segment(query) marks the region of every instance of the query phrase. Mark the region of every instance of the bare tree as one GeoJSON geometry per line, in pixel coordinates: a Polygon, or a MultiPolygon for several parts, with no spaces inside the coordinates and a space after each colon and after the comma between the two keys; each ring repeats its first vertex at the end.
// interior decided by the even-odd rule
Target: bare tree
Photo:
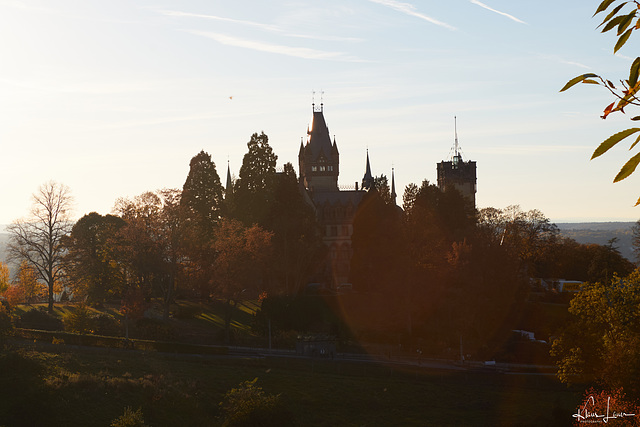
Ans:
{"type": "Polygon", "coordinates": [[[29,218],[17,220],[8,227],[10,238],[8,249],[8,255],[10,260],[20,263],[25,262],[36,271],[38,279],[43,281],[48,289],[48,310],[52,313],[54,302],[54,286],[60,279],[62,272],[62,263],[63,247],[60,240],[70,233],[73,224],[69,216],[73,200],[68,187],[50,180],[41,186],[33,196],[33,204],[29,218]]]}

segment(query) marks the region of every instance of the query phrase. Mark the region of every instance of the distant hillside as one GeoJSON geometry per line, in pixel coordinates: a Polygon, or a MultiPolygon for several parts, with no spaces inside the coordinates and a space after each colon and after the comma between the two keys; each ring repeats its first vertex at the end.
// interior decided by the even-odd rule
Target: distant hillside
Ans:
{"type": "Polygon", "coordinates": [[[635,222],[595,222],[591,223],[556,223],[559,228],[562,235],[573,239],[582,244],[593,244],[606,245],[612,238],[618,238],[614,246],[618,249],[623,256],[632,261],[635,261],[632,245],[632,228],[635,222]]]}

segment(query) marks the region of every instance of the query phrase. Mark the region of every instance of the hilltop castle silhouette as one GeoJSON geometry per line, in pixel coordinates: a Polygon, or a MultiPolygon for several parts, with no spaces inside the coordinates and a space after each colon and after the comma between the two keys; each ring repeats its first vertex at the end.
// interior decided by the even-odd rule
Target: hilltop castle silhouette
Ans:
{"type": "MultiPolygon", "coordinates": [[[[301,141],[299,153],[299,182],[303,196],[314,210],[323,234],[323,241],[330,251],[325,271],[325,279],[331,282],[323,285],[336,289],[348,283],[350,263],[353,252],[351,239],[355,212],[365,193],[373,187],[374,182],[367,149],[365,173],[359,187],[357,182],[353,190],[341,190],[338,184],[338,179],[340,168],[340,156],[335,136],[332,142],[324,116],[323,103],[318,107],[313,102],[312,107],[313,114],[312,120],[308,128],[306,141],[301,141]]],[[[454,154],[451,161],[443,161],[437,164],[437,184],[442,191],[454,187],[475,206],[476,180],[476,162],[463,161],[459,148],[456,129],[454,154]]],[[[391,201],[396,204],[395,177],[395,170],[391,172],[391,201]]]]}

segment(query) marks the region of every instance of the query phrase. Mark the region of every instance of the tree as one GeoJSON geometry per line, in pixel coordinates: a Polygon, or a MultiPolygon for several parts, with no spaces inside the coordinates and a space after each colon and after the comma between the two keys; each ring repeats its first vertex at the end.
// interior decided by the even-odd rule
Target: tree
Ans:
{"type": "Polygon", "coordinates": [[[356,211],[353,224],[352,246],[353,250],[350,273],[350,280],[359,291],[366,292],[393,294],[391,287],[397,287],[404,270],[401,265],[404,254],[404,246],[401,212],[391,203],[387,193],[378,190],[374,181],[374,186],[363,197],[356,211]]]}
{"type": "Polygon", "coordinates": [[[103,216],[97,213],[93,212],[82,217],[73,227],[70,235],[63,241],[67,252],[64,257],[65,270],[75,296],[86,299],[90,303],[103,303],[107,297],[121,294],[124,279],[118,257],[119,241],[119,231],[125,224],[124,219],[111,215],[103,216]]]}
{"type": "MultiPolygon", "coordinates": [[[[119,212],[126,225],[121,228],[122,242],[122,258],[127,269],[128,283],[126,288],[139,288],[148,295],[155,291],[159,292],[163,299],[164,317],[168,320],[170,304],[173,300],[180,261],[180,217],[179,213],[180,199],[180,190],[162,190],[157,193],[147,192],[131,200],[121,199],[117,201],[115,210],[119,212]]],[[[127,289],[125,293],[131,290],[127,289]]]]}
{"type": "Polygon", "coordinates": [[[10,283],[10,279],[9,270],[7,266],[4,263],[0,262],[0,294],[4,293],[9,287],[10,283]]]}
{"type": "Polygon", "coordinates": [[[27,262],[23,260],[18,271],[16,281],[14,286],[18,291],[18,295],[20,295],[25,302],[31,304],[47,293],[46,287],[38,281],[37,274],[33,267],[27,262]]]}
{"type": "Polygon", "coordinates": [[[290,295],[296,295],[306,279],[316,268],[324,247],[313,209],[304,199],[300,191],[295,171],[291,163],[285,163],[283,173],[278,174],[275,181],[273,192],[273,197],[265,223],[265,228],[273,232],[273,252],[274,256],[271,263],[271,273],[279,283],[284,284],[284,291],[290,295]]]}
{"type": "Polygon", "coordinates": [[[207,285],[209,268],[213,261],[213,254],[211,250],[211,242],[214,230],[223,214],[228,208],[227,204],[228,200],[222,200],[223,190],[215,164],[208,153],[202,151],[191,159],[189,173],[183,186],[178,210],[174,210],[172,214],[174,218],[181,218],[180,233],[181,237],[179,243],[185,256],[184,262],[187,266],[185,270],[189,274],[185,275],[191,289],[198,290],[202,294],[207,285]]]}
{"type": "Polygon", "coordinates": [[[277,158],[268,142],[268,136],[263,132],[259,135],[255,132],[247,144],[248,152],[244,155],[238,178],[234,187],[234,212],[233,216],[247,225],[256,224],[263,225],[269,210],[269,205],[271,201],[274,181],[276,173],[276,166],[277,158]]]}
{"type": "Polygon", "coordinates": [[[183,214],[190,227],[195,228],[194,232],[189,237],[196,237],[201,236],[206,239],[211,237],[213,229],[220,219],[223,209],[223,188],[215,164],[208,153],[202,151],[191,159],[189,172],[182,189],[180,205],[184,210],[183,214]]]}
{"type": "Polygon", "coordinates": [[[559,379],[566,383],[596,382],[610,389],[623,388],[626,393],[636,399],[640,398],[640,271],[636,270],[624,279],[616,276],[608,282],[585,283],[582,288],[571,301],[569,309],[572,319],[553,343],[552,353],[557,359],[559,379]]]}
{"type": "Polygon", "coordinates": [[[512,205],[503,210],[492,208],[487,208],[479,211],[478,225],[485,237],[499,241],[501,245],[513,252],[521,262],[521,267],[530,277],[537,277],[541,263],[547,250],[559,239],[559,228],[543,215],[539,210],[522,211],[518,205],[512,205]]]}
{"type": "Polygon", "coordinates": [[[8,249],[9,258],[19,263],[25,261],[34,269],[38,278],[44,282],[48,289],[48,311],[53,313],[54,299],[54,286],[60,279],[63,273],[63,262],[64,248],[62,244],[63,238],[71,233],[72,222],[69,215],[72,203],[72,199],[69,188],[53,181],[51,181],[42,185],[33,196],[33,204],[30,218],[17,220],[7,228],[10,238],[8,249]]]}
{"type": "MultiPolygon", "coordinates": [[[[586,73],[571,79],[560,91],[564,91],[579,83],[600,85],[607,89],[613,96],[615,100],[604,109],[602,119],[606,119],[609,114],[616,112],[625,113],[624,109],[630,106],[640,106],[640,100],[637,95],[640,88],[640,57],[636,57],[630,68],[629,77],[625,80],[621,80],[620,85],[615,85],[612,81],[594,73],[586,73]]],[[[640,28],[640,11],[637,1],[621,0],[604,0],[599,5],[594,16],[611,9],[600,25],[603,33],[616,29],[617,35],[617,41],[614,47],[614,54],[623,47],[630,37],[633,31],[640,28]],[[632,7],[631,11],[624,7],[628,5],[632,7]]],[[[640,127],[633,127],[614,134],[599,145],[594,152],[591,158],[596,158],[607,152],[611,148],[623,140],[640,132],[640,127]]],[[[640,154],[636,154],[628,160],[615,177],[613,182],[618,182],[626,178],[634,172],[640,162],[640,154]]],[[[632,144],[630,149],[634,148],[640,140],[639,136],[632,144]]],[[[634,116],[631,120],[639,120],[640,116],[634,116]]],[[[640,197],[635,205],[640,204],[640,197]]]]}
{"type": "Polygon", "coordinates": [[[256,224],[248,228],[235,219],[223,219],[220,225],[215,231],[213,246],[216,256],[213,266],[213,294],[226,301],[225,330],[226,343],[230,342],[230,329],[233,310],[240,298],[252,295],[256,297],[261,289],[263,273],[270,255],[272,233],[264,230],[256,224]]]}

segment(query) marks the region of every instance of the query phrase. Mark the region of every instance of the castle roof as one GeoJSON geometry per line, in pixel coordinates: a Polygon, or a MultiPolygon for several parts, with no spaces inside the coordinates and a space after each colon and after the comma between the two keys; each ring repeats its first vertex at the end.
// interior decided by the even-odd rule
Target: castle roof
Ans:
{"type": "Polygon", "coordinates": [[[319,110],[314,108],[312,120],[307,132],[308,136],[307,144],[304,148],[311,151],[311,161],[317,161],[322,155],[326,159],[330,159],[334,150],[337,154],[337,146],[335,141],[332,143],[327,125],[323,113],[322,106],[319,110]]]}

